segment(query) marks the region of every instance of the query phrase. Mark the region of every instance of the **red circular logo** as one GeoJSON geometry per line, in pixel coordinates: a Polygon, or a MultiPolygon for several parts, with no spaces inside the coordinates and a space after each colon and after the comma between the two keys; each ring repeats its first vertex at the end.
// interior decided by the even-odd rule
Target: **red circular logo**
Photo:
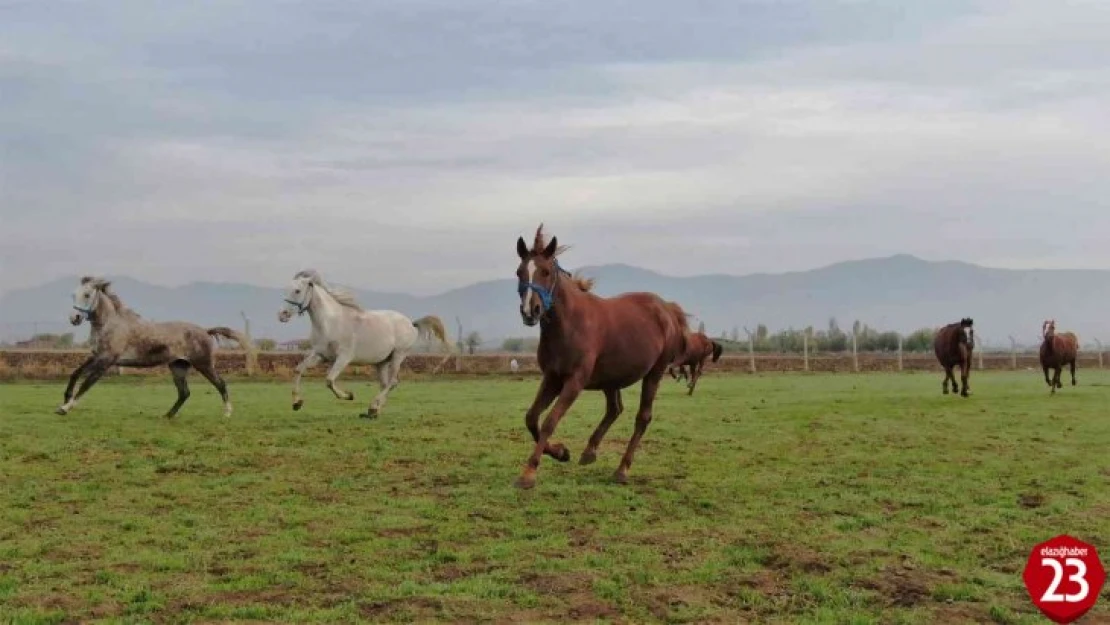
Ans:
{"type": "Polygon", "coordinates": [[[1068,535],[1060,535],[1035,546],[1032,550],[1023,574],[1024,583],[1033,603],[1046,617],[1059,624],[1071,623],[1084,615],[1096,604],[1106,578],[1106,573],[1094,546],[1068,535]]]}

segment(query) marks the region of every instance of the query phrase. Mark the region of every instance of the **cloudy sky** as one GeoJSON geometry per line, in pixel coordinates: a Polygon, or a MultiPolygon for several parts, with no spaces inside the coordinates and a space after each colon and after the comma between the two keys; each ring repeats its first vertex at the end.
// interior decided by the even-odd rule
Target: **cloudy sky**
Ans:
{"type": "Polygon", "coordinates": [[[0,291],[81,273],[124,274],[167,285],[202,280],[283,284],[298,268],[313,267],[342,284],[424,293],[514,273],[516,238],[542,222],[573,247],[568,266],[622,261],[677,275],[805,269],[841,260],[899,253],[1009,267],[1110,267],[1110,5],[1103,1],[672,0],[366,0],[78,1],[0,0],[0,291]]]}

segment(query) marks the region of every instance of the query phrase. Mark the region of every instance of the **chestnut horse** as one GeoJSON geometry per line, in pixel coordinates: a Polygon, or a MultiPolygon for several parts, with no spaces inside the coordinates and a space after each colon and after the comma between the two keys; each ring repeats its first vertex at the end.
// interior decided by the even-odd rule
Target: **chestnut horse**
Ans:
{"type": "Polygon", "coordinates": [[[941,328],[934,337],[934,350],[937,358],[946,373],[942,385],[943,394],[949,394],[948,382],[951,381],[953,394],[957,392],[964,397],[968,396],[968,380],[974,343],[974,335],[973,322],[972,318],[964,318],[958,322],[949,324],[941,328]],[[960,366],[962,389],[957,384],[952,371],[955,366],[960,366]]]}
{"type": "Polygon", "coordinates": [[[606,400],[606,411],[581,454],[579,465],[593,464],[603,437],[623,410],[621,390],[642,381],[640,400],[633,434],[613,478],[624,484],[637,447],[652,418],[653,401],[668,366],[685,350],[685,337],[688,330],[688,318],[679,305],[647,292],[631,292],[608,298],[591,293],[592,281],[574,276],[560,267],[556,257],[566,249],[559,247],[555,236],[546,244],[541,223],[530,249],[521,236],[516,243],[520,262],[516,271],[522,321],[527,326],[541,325],[537,361],[543,377],[524,421],[536,444],[515,485],[525,489],[533,487],[543,453],[563,463],[570,460],[570,450],[563,444],[549,441],[561,419],[583,390],[602,390],[606,400]],[[554,401],[554,405],[540,428],[539,416],[554,401]]]}
{"type": "Polygon", "coordinates": [[[706,360],[710,358],[717,363],[723,351],[721,344],[711,339],[702,332],[688,334],[686,338],[686,349],[667,370],[676,381],[683,379],[688,379],[688,395],[692,395],[697,382],[700,378],[706,360]],[[686,367],[690,368],[688,377],[686,367]]]}
{"type": "Polygon", "coordinates": [[[1043,341],[1040,347],[1039,356],[1044,373],[1046,382],[1051,388],[1051,394],[1055,394],[1057,388],[1062,388],[1061,378],[1062,368],[1066,365],[1070,367],[1071,381],[1073,386],[1077,385],[1075,373],[1078,348],[1078,340],[1075,334],[1071,332],[1056,334],[1055,327],[1055,320],[1045,320],[1042,326],[1043,341]],[[1049,369],[1054,369],[1054,376],[1050,380],[1049,375],[1049,369]]]}

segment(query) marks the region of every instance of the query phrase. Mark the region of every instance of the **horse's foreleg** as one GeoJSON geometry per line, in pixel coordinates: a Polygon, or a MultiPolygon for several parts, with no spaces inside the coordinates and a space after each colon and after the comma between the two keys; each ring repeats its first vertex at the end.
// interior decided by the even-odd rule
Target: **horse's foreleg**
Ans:
{"type": "Polygon", "coordinates": [[[336,398],[350,401],[354,399],[353,393],[347,391],[343,391],[337,386],[336,381],[338,377],[349,364],[352,360],[354,355],[353,351],[348,353],[339,352],[336,357],[327,373],[326,380],[326,386],[332,391],[336,398]]]}
{"type": "Polygon", "coordinates": [[[610,427],[623,411],[623,405],[620,389],[604,389],[606,404],[606,412],[591,436],[586,447],[581,454],[579,464],[587,465],[596,461],[597,450],[602,440],[610,427]]]}
{"type": "MultiPolygon", "coordinates": [[[[525,414],[525,425],[532,437],[534,442],[538,442],[540,438],[539,417],[559,395],[562,388],[562,381],[557,378],[544,376],[532,404],[525,414]]],[[[563,458],[556,453],[556,449],[549,445],[545,447],[544,452],[557,460],[564,461],[569,460],[569,452],[565,451],[567,457],[563,458]]]]}
{"type": "Polygon", "coordinates": [[[299,410],[303,405],[304,401],[301,395],[301,380],[304,373],[309,369],[317,365],[321,361],[321,357],[316,351],[309,351],[301,363],[299,363],[295,369],[292,392],[293,398],[293,410],[299,410]]]}
{"type": "Polygon", "coordinates": [[[633,435],[629,441],[624,455],[615,473],[614,478],[617,482],[622,484],[627,482],[627,473],[633,461],[633,458],[641,439],[652,419],[652,405],[657,392],[661,376],[657,374],[650,374],[643,380],[640,401],[640,405],[636,417],[633,435]]]}
{"type": "Polygon", "coordinates": [[[961,382],[962,389],[959,394],[963,397],[968,397],[968,382],[970,366],[970,359],[965,359],[960,362],[961,382]]]}
{"type": "Polygon", "coordinates": [[[181,361],[176,361],[168,365],[171,372],[178,394],[177,399],[169,411],[165,414],[165,418],[173,418],[191,394],[187,382],[187,376],[190,366],[187,362],[181,361]]]}
{"type": "Polygon", "coordinates": [[[55,412],[60,415],[65,415],[72,406],[73,392],[77,382],[81,375],[91,364],[95,360],[95,356],[90,355],[87,359],[78,366],[71,374],[64,392],[63,399],[63,404],[55,412]]]}
{"type": "Polygon", "coordinates": [[[1046,383],[1050,388],[1054,388],[1054,384],[1049,374],[1050,366],[1048,365],[1042,365],[1043,370],[1044,374],[1044,378],[1046,383]]]}
{"type": "Polygon", "coordinates": [[[88,366],[89,373],[79,387],[75,395],[56,411],[59,414],[66,414],[72,409],[83,396],[110,368],[117,360],[113,358],[95,358],[92,363],[88,366]]]}
{"type": "MultiPolygon", "coordinates": [[[[516,483],[516,487],[528,489],[534,486],[536,481],[536,474],[542,455],[546,453],[563,462],[568,461],[570,456],[568,448],[561,444],[549,444],[549,439],[553,434],[560,420],[579,395],[584,385],[582,379],[574,378],[563,383],[558,393],[557,400],[539,430],[538,435],[534,434],[536,442],[533,452],[516,483]]],[[[533,422],[529,420],[529,430],[533,428],[533,422]]],[[[529,410],[528,416],[532,416],[532,410],[529,410]]]]}

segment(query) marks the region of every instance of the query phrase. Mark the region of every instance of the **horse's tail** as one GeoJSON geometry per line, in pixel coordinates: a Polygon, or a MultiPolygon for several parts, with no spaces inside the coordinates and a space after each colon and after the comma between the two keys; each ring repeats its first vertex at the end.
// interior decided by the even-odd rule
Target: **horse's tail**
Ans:
{"type": "Polygon", "coordinates": [[[723,346],[718,342],[714,340],[711,341],[712,347],[712,362],[717,362],[722,354],[723,350],[723,346]]]}
{"type": "Polygon", "coordinates": [[[214,337],[222,337],[236,341],[246,352],[246,357],[249,366],[256,361],[256,354],[254,346],[246,335],[230,328],[229,327],[213,327],[206,330],[207,334],[214,337]]]}
{"type": "Polygon", "coordinates": [[[447,348],[448,353],[433,370],[433,373],[437,373],[450,357],[451,353],[455,351],[455,345],[448,341],[446,334],[445,326],[443,322],[438,316],[432,315],[427,315],[413,321],[412,324],[419,332],[420,336],[427,337],[434,337],[447,348]]]}

